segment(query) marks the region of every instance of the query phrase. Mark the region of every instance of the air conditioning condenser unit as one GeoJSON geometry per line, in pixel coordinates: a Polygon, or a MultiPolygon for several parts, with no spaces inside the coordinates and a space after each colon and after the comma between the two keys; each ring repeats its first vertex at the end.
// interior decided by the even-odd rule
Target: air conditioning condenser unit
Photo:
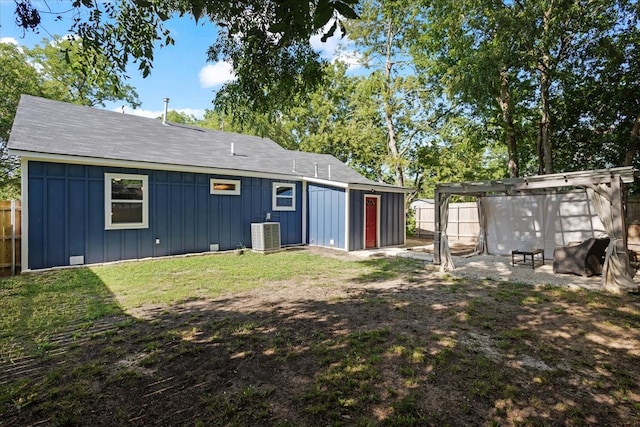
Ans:
{"type": "Polygon", "coordinates": [[[252,223],[251,227],[252,249],[258,251],[268,251],[279,250],[281,247],[280,232],[280,223],[276,222],[267,222],[265,223],[252,223]]]}

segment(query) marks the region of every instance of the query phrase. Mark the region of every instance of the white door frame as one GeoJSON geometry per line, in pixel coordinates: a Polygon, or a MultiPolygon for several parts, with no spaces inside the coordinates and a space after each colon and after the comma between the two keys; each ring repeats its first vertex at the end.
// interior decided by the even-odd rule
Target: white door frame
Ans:
{"type": "Polygon", "coordinates": [[[381,199],[381,195],[371,194],[365,194],[363,202],[363,249],[367,249],[366,244],[366,229],[367,221],[366,216],[367,206],[366,204],[367,198],[373,198],[377,199],[376,202],[376,248],[380,248],[380,221],[381,199]]]}

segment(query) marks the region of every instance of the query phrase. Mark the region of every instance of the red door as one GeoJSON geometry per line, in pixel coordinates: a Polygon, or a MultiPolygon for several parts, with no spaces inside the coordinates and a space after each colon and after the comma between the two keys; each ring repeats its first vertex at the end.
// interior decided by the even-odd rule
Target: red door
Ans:
{"type": "Polygon", "coordinates": [[[378,246],[377,237],[377,220],[378,222],[377,213],[378,212],[377,205],[377,197],[365,197],[365,243],[365,248],[375,248],[378,246]]]}

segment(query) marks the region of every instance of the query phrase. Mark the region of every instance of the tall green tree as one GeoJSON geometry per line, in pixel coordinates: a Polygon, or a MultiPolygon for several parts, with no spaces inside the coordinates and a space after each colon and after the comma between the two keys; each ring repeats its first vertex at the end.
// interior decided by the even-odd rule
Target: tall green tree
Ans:
{"type": "MultiPolygon", "coordinates": [[[[588,83],[593,70],[604,67],[619,49],[610,50],[594,48],[608,39],[610,47],[619,43],[621,30],[635,28],[630,10],[638,7],[636,0],[527,0],[505,1],[483,0],[461,0],[457,2],[431,0],[425,3],[425,18],[413,48],[417,64],[424,73],[443,85],[448,100],[463,114],[489,124],[500,118],[508,153],[509,176],[518,176],[523,166],[530,172],[532,147],[538,163],[537,173],[555,172],[554,159],[564,147],[560,146],[561,136],[566,135],[568,129],[576,126],[586,133],[595,132],[568,120],[579,111],[578,102],[597,104],[592,97],[587,101],[581,96],[579,86],[588,83]]],[[[579,155],[573,164],[562,163],[561,168],[580,168],[579,155]]],[[[599,92],[591,95],[603,99],[605,93],[599,92]]],[[[568,153],[577,147],[566,145],[568,153]]],[[[621,73],[628,76],[629,67],[621,73]]]]}
{"type": "Polygon", "coordinates": [[[17,160],[8,155],[6,146],[21,94],[27,94],[39,96],[44,94],[40,76],[34,68],[30,65],[26,56],[17,46],[7,43],[0,43],[0,194],[4,197],[15,197],[18,191],[19,177],[17,160]]]}
{"type": "Polygon", "coordinates": [[[525,70],[520,52],[525,35],[521,34],[513,2],[496,2],[492,0],[464,0],[453,2],[433,0],[425,10],[426,17],[412,47],[418,68],[436,84],[440,84],[446,97],[458,113],[470,116],[489,125],[495,123],[502,129],[502,139],[508,151],[507,166],[509,177],[519,177],[521,160],[526,161],[529,151],[525,145],[527,131],[522,125],[530,122],[528,108],[534,98],[532,75],[525,70]]]}
{"type": "Polygon", "coordinates": [[[274,108],[274,111],[265,113],[252,110],[250,104],[241,102],[237,104],[233,115],[225,113],[224,109],[208,110],[198,125],[210,128],[269,137],[285,148],[294,150],[330,154],[343,161],[371,179],[379,181],[395,182],[387,167],[387,146],[385,140],[385,130],[381,114],[379,100],[379,75],[351,77],[347,72],[347,66],[340,62],[334,64],[327,64],[323,73],[326,77],[323,84],[304,96],[295,98],[291,105],[285,109],[274,108]]]}
{"type": "Polygon", "coordinates": [[[81,39],[71,37],[63,38],[54,35],[53,41],[46,38],[33,48],[26,50],[26,54],[37,69],[50,94],[56,99],[73,103],[91,106],[104,106],[107,101],[122,101],[135,108],[140,105],[136,91],[132,86],[125,84],[124,77],[119,74],[112,63],[105,56],[98,56],[92,59],[90,66],[80,61],[80,53],[83,43],[81,39]]]}
{"type": "MultiPolygon", "coordinates": [[[[168,110],[166,119],[168,122],[180,124],[191,125],[198,125],[198,120],[192,115],[184,113],[174,110],[168,110]]],[[[161,119],[164,117],[160,116],[156,119],[161,119]]]]}
{"type": "Polygon", "coordinates": [[[21,94],[41,95],[43,91],[41,84],[41,77],[33,66],[30,65],[28,58],[23,51],[13,44],[5,43],[0,43],[0,140],[7,142],[21,94]]]}
{"type": "Polygon", "coordinates": [[[618,15],[613,19],[617,24],[602,32],[598,38],[583,41],[580,49],[568,64],[563,83],[563,91],[555,114],[561,125],[558,134],[556,160],[564,170],[576,169],[576,163],[593,168],[608,167],[612,165],[640,166],[639,149],[640,115],[640,7],[636,2],[620,2],[609,12],[618,15]]]}
{"type": "Polygon", "coordinates": [[[281,114],[278,121],[285,132],[292,136],[293,148],[304,151],[331,154],[348,164],[372,180],[393,182],[393,178],[388,175],[385,165],[387,151],[386,147],[384,126],[380,113],[378,97],[374,95],[379,83],[373,81],[372,77],[361,76],[357,77],[348,75],[346,66],[341,63],[329,66],[325,72],[327,76],[326,84],[320,86],[297,104],[281,114]]]}
{"type": "Polygon", "coordinates": [[[276,142],[283,147],[289,149],[298,149],[294,136],[286,126],[282,113],[277,116],[266,113],[261,113],[250,110],[247,104],[240,104],[236,106],[234,114],[227,114],[214,108],[206,110],[203,118],[194,122],[198,126],[218,130],[240,133],[269,138],[276,142]]]}
{"type": "Polygon", "coordinates": [[[429,115],[433,103],[432,92],[427,90],[412,68],[412,58],[409,51],[410,45],[408,40],[414,36],[413,26],[421,19],[419,3],[394,0],[364,0],[362,4],[360,19],[349,21],[348,26],[349,34],[363,54],[362,64],[372,72],[371,82],[379,85],[373,92],[379,102],[380,113],[386,132],[387,157],[386,165],[392,173],[396,185],[405,186],[406,172],[412,160],[412,155],[428,129],[429,115]]]}
{"type": "Polygon", "coordinates": [[[421,147],[417,154],[418,165],[425,168],[424,174],[425,178],[421,180],[419,189],[421,197],[434,197],[435,183],[450,183],[454,182],[487,180],[503,178],[505,161],[507,157],[507,149],[497,136],[502,132],[501,125],[487,125],[467,116],[453,114],[439,129],[439,141],[437,145],[421,147]],[[462,128],[466,132],[459,132],[462,128]]]}
{"type": "Polygon", "coordinates": [[[52,42],[44,38],[41,44],[31,49],[19,48],[13,44],[0,43],[0,192],[14,196],[18,194],[20,176],[16,159],[8,155],[6,146],[21,94],[25,94],[90,106],[103,105],[107,101],[121,100],[134,107],[140,105],[134,87],[124,84],[122,79],[109,64],[106,58],[96,58],[91,68],[86,68],[77,61],[78,41],[57,39],[52,42]]]}
{"type": "Polygon", "coordinates": [[[566,63],[580,51],[582,46],[603,35],[617,24],[615,17],[616,2],[608,0],[529,0],[515,2],[514,7],[520,18],[522,32],[527,35],[522,48],[523,59],[527,61],[530,68],[536,71],[538,78],[540,113],[538,145],[538,154],[540,158],[540,166],[539,173],[551,173],[555,171],[553,159],[554,143],[552,116],[552,101],[559,96],[564,78],[563,72],[566,68],[566,63]]]}

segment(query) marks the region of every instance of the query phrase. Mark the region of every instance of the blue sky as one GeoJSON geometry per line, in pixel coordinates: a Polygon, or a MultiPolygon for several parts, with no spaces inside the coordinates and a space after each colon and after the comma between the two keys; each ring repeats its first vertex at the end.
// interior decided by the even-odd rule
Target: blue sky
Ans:
{"type": "MultiPolygon", "coordinates": [[[[157,118],[163,110],[163,98],[170,98],[169,108],[193,115],[199,118],[204,114],[205,109],[211,109],[216,90],[232,77],[231,68],[228,64],[207,62],[206,50],[214,43],[216,35],[216,26],[210,23],[197,23],[189,17],[176,17],[165,23],[175,41],[175,45],[155,50],[152,74],[143,79],[136,65],[131,66],[127,72],[130,78],[128,83],[136,88],[142,105],[136,110],[125,106],[125,113],[157,118]]],[[[64,36],[71,24],[71,14],[64,15],[65,19],[60,22],[55,21],[56,14],[42,14],[42,24],[38,34],[31,32],[25,32],[15,24],[14,14],[15,4],[13,0],[0,0],[0,41],[32,47],[46,37],[50,39],[54,35],[64,36]]],[[[326,43],[320,43],[319,36],[312,38],[312,43],[327,59],[334,60],[339,56],[353,55],[353,51],[348,40],[339,41],[339,37],[333,37],[326,43]],[[338,44],[343,44],[343,53],[339,54],[338,44]]],[[[70,2],[48,1],[51,8],[58,7],[62,9],[70,2]]],[[[121,111],[122,103],[115,103],[106,105],[107,109],[121,111]]],[[[39,10],[48,10],[45,2],[33,2],[39,10]]]]}

